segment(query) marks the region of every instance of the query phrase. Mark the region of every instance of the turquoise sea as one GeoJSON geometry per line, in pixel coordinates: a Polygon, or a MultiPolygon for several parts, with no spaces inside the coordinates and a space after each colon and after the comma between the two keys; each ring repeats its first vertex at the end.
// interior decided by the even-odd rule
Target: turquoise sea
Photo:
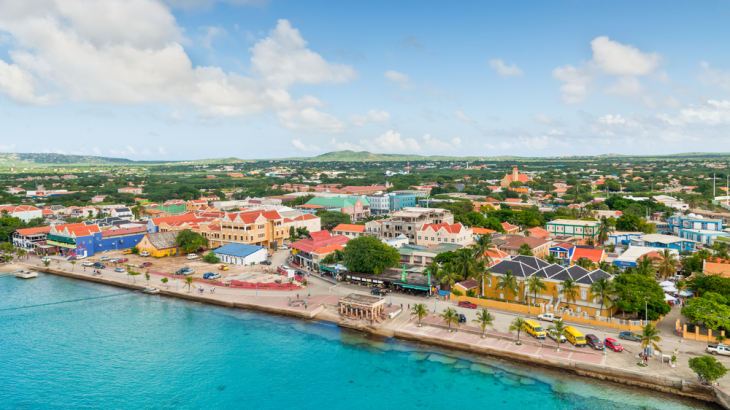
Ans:
{"type": "Polygon", "coordinates": [[[0,409],[325,409],[382,410],[487,408],[491,410],[533,408],[550,409],[715,409],[712,405],[554,372],[387,339],[376,339],[332,325],[208,306],[157,296],[143,295],[111,287],[42,274],[35,280],[0,277],[0,409]]]}

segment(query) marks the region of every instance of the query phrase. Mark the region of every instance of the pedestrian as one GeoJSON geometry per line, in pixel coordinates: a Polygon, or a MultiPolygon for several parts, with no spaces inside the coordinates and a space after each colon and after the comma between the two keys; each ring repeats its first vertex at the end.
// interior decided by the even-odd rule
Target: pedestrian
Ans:
{"type": "Polygon", "coordinates": [[[410,304],[408,304],[408,310],[410,310],[410,304]]]}
{"type": "Polygon", "coordinates": [[[402,302],[401,305],[401,311],[403,307],[403,306],[402,302]]]}
{"type": "Polygon", "coordinates": [[[297,299],[299,299],[299,294],[297,294],[297,299]]]}

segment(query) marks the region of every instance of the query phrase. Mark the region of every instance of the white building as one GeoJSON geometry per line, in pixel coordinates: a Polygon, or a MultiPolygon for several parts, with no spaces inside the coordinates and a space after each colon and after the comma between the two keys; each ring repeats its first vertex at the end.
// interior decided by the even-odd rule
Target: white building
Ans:
{"type": "Polygon", "coordinates": [[[8,212],[9,216],[20,218],[24,223],[36,218],[42,218],[42,212],[40,209],[33,206],[27,205],[13,206],[15,205],[9,205],[5,206],[0,206],[0,214],[4,211],[8,212]]]}
{"type": "Polygon", "coordinates": [[[212,251],[225,263],[246,266],[258,263],[267,260],[267,250],[265,247],[245,244],[234,243],[230,243],[212,251]]]}

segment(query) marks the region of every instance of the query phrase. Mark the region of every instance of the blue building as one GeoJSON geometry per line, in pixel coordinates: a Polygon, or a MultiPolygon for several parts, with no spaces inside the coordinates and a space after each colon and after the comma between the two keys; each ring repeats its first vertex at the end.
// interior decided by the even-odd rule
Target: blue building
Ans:
{"type": "Polygon", "coordinates": [[[708,246],[714,243],[715,239],[719,237],[730,238],[730,233],[724,232],[723,229],[724,228],[722,219],[706,219],[701,216],[693,214],[686,215],[678,214],[669,218],[669,226],[672,233],[681,238],[691,240],[708,246]]]}
{"type": "Polygon", "coordinates": [[[395,193],[390,195],[390,210],[393,211],[399,210],[405,207],[416,207],[416,195],[412,194],[399,193],[395,193]]]}
{"type": "Polygon", "coordinates": [[[131,248],[139,244],[142,239],[147,232],[147,228],[143,226],[128,228],[120,228],[101,231],[97,224],[87,225],[79,223],[75,224],[62,225],[53,227],[51,231],[47,236],[47,244],[56,246],[62,255],[85,256],[93,256],[97,253],[113,250],[126,249],[131,248]]]}
{"type": "Polygon", "coordinates": [[[653,234],[648,234],[635,239],[631,239],[630,246],[650,247],[660,249],[669,249],[679,251],[695,251],[697,247],[697,241],[686,239],[671,235],[653,234]]]}
{"type": "Polygon", "coordinates": [[[630,232],[614,231],[608,234],[608,242],[609,244],[626,246],[630,245],[631,241],[637,239],[641,238],[644,234],[641,232],[630,232]]]}
{"type": "Polygon", "coordinates": [[[549,254],[552,255],[558,259],[558,264],[565,267],[570,266],[571,260],[576,248],[573,244],[565,243],[559,243],[554,245],[549,248],[549,254]]]}
{"type": "Polygon", "coordinates": [[[260,246],[235,243],[230,243],[228,244],[213,250],[213,251],[223,262],[231,264],[246,266],[255,264],[267,260],[267,248],[260,246]]]}

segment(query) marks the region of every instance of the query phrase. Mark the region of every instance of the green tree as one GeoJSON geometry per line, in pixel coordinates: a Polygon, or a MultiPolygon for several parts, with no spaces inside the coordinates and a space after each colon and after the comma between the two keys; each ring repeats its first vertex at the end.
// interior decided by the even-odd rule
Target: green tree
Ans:
{"type": "Polygon", "coordinates": [[[615,288],[612,282],[603,277],[598,280],[594,282],[590,285],[589,289],[594,298],[599,298],[601,301],[600,315],[602,316],[602,312],[604,305],[610,307],[612,301],[611,297],[615,294],[615,288]]]}
{"type": "Polygon", "coordinates": [[[451,324],[454,323],[458,327],[460,327],[459,321],[459,316],[454,308],[447,307],[444,311],[440,316],[448,325],[448,332],[451,332],[451,324]]]}
{"type": "Polygon", "coordinates": [[[461,278],[468,278],[472,276],[472,274],[476,272],[477,268],[477,262],[473,252],[464,248],[457,251],[457,257],[451,262],[452,266],[456,269],[456,271],[461,278]]]}
{"type": "Polygon", "coordinates": [[[565,332],[565,326],[562,320],[555,320],[547,329],[548,332],[555,332],[557,337],[556,336],[557,348],[557,352],[560,352],[561,337],[565,332]]]}
{"type": "Polygon", "coordinates": [[[46,260],[44,261],[43,262],[46,268],[47,267],[50,265],[51,261],[46,260]]]}
{"type": "Polygon", "coordinates": [[[521,344],[520,339],[520,334],[522,330],[526,329],[526,323],[524,319],[520,317],[516,317],[512,322],[509,328],[510,331],[517,331],[517,344],[521,344]]]}
{"type": "Polygon", "coordinates": [[[423,302],[418,304],[413,304],[411,315],[414,315],[418,317],[418,327],[422,327],[422,319],[428,315],[428,311],[426,306],[423,302]]]}
{"type": "Polygon", "coordinates": [[[700,297],[692,298],[688,301],[686,306],[681,309],[681,314],[693,324],[703,323],[708,328],[713,330],[730,328],[730,306],[727,305],[728,299],[719,294],[712,292],[707,292],[700,297]]]}
{"type": "Polygon", "coordinates": [[[127,274],[133,277],[133,283],[136,283],[136,276],[141,275],[141,272],[139,272],[128,270],[127,274]]]}
{"type": "Polygon", "coordinates": [[[545,258],[545,261],[551,264],[557,264],[559,261],[558,257],[554,254],[550,253],[548,253],[545,258]]]}
{"type": "Polygon", "coordinates": [[[203,255],[202,259],[206,262],[213,264],[219,263],[221,261],[219,257],[213,252],[208,252],[207,254],[203,255]]]}
{"type": "Polygon", "coordinates": [[[639,336],[640,338],[640,343],[643,349],[646,350],[650,347],[657,351],[662,352],[657,343],[662,340],[660,336],[661,331],[657,330],[653,324],[649,323],[643,327],[642,332],[639,336]]]}
{"type": "Polygon", "coordinates": [[[147,284],[149,287],[149,282],[151,277],[148,270],[147,272],[146,270],[144,277],[145,275],[146,282],[147,280],[147,284]]]}
{"type": "Polygon", "coordinates": [[[576,265],[588,270],[593,270],[593,262],[589,259],[584,257],[580,257],[576,262],[576,265]]]}
{"type": "Polygon", "coordinates": [[[482,308],[477,314],[476,319],[472,320],[474,322],[479,323],[483,332],[481,338],[485,338],[485,332],[486,326],[493,326],[493,322],[495,319],[493,315],[489,313],[486,308],[482,308]]]}
{"type": "Polygon", "coordinates": [[[532,256],[534,256],[532,249],[529,244],[525,243],[521,245],[518,251],[519,255],[532,256]]]}
{"type": "Polygon", "coordinates": [[[483,260],[477,262],[475,271],[468,277],[475,280],[476,280],[478,284],[478,288],[481,296],[484,296],[484,282],[486,278],[492,278],[492,273],[489,267],[487,267],[483,260]]]}
{"type": "Polygon", "coordinates": [[[450,290],[454,285],[457,282],[464,279],[464,277],[460,276],[458,269],[451,263],[447,263],[440,268],[438,279],[440,280],[442,288],[445,290],[450,290]]]}
{"type": "Polygon", "coordinates": [[[646,255],[645,255],[637,260],[636,273],[649,277],[653,278],[655,274],[656,270],[654,262],[654,258],[650,258],[646,255]]]}
{"type": "Polygon", "coordinates": [[[666,279],[669,276],[674,276],[677,271],[677,266],[679,265],[679,261],[675,255],[668,249],[664,249],[656,260],[658,267],[657,271],[660,276],[666,279]]]}
{"type": "Polygon", "coordinates": [[[397,264],[400,259],[400,255],[396,249],[391,247],[374,237],[368,236],[361,236],[350,240],[342,252],[344,262],[350,271],[363,273],[378,274],[382,273],[384,270],[397,264]]]}
{"type": "Polygon", "coordinates": [[[184,286],[187,286],[190,293],[192,285],[194,282],[194,278],[191,276],[187,276],[185,279],[184,286]]]}
{"type": "Polygon", "coordinates": [[[533,275],[528,278],[526,282],[528,289],[528,291],[533,293],[533,303],[537,303],[536,298],[537,293],[541,293],[548,289],[547,285],[538,275],[533,275]]]}
{"type": "MultiPolygon", "coordinates": [[[[517,277],[512,274],[511,270],[507,270],[504,275],[501,275],[498,280],[497,289],[504,290],[508,295],[510,291],[515,296],[519,291],[519,287],[517,277]]],[[[505,298],[508,300],[510,298],[505,298]]]]}
{"type": "Polygon", "coordinates": [[[330,231],[340,224],[351,224],[351,219],[349,215],[345,213],[336,211],[318,210],[315,215],[321,218],[321,223],[322,229],[330,231]]]}
{"type": "Polygon", "coordinates": [[[492,234],[484,234],[479,236],[475,242],[474,246],[476,253],[477,257],[483,257],[489,265],[492,261],[492,259],[488,251],[495,246],[492,240],[492,234]]]}
{"type": "Polygon", "coordinates": [[[74,260],[72,260],[73,261],[70,261],[71,266],[72,264],[72,272],[75,268],[75,264],[78,263],[74,260]]]}
{"type": "Polygon", "coordinates": [[[573,278],[567,278],[560,283],[560,288],[559,293],[562,294],[566,301],[566,304],[568,304],[568,308],[571,300],[575,304],[578,295],[579,289],[579,285],[573,278]]]}
{"type": "Polygon", "coordinates": [[[193,252],[205,247],[209,247],[209,240],[198,233],[194,232],[189,229],[181,230],[175,239],[175,243],[180,247],[181,252],[193,252]]]}
{"type": "Polygon", "coordinates": [[[289,238],[293,240],[294,239],[296,235],[296,231],[294,226],[292,225],[289,230],[289,238]]]}
{"type": "Polygon", "coordinates": [[[600,223],[598,227],[598,233],[597,238],[600,245],[602,245],[609,240],[609,234],[611,231],[611,227],[608,220],[605,216],[601,218],[600,223]]]}
{"type": "Polygon", "coordinates": [[[167,284],[169,281],[170,280],[166,277],[163,277],[161,280],[161,281],[164,285],[168,285],[167,284]]]}
{"type": "Polygon", "coordinates": [[[624,312],[644,312],[646,305],[648,309],[647,315],[650,320],[656,320],[670,311],[670,307],[664,300],[664,292],[655,279],[636,273],[624,273],[614,277],[613,281],[616,291],[615,305],[624,312]],[[647,302],[644,298],[648,296],[650,298],[647,302]]]}
{"type": "Polygon", "coordinates": [[[711,356],[708,355],[704,356],[694,357],[689,359],[689,365],[690,369],[704,379],[709,381],[714,382],[725,376],[728,370],[724,365],[711,356]]]}

